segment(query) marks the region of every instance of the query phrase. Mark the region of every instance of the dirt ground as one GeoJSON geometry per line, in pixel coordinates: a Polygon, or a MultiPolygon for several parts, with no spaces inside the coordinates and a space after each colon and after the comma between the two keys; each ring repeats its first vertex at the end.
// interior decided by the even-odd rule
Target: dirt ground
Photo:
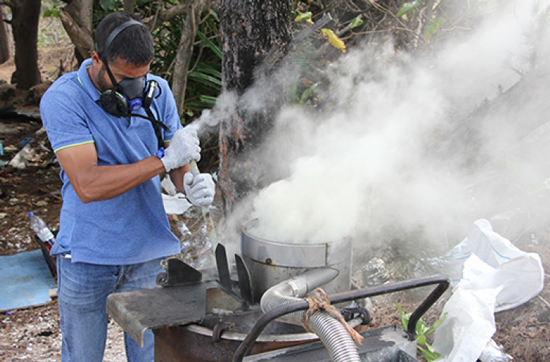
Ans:
{"type": "MultiPolygon", "coordinates": [[[[51,150],[39,118],[35,114],[31,117],[0,118],[0,135],[4,148],[4,155],[0,157],[0,161],[8,161],[21,149],[20,142],[31,137],[33,155],[26,168],[20,170],[12,167],[0,167],[0,255],[10,255],[39,248],[28,225],[28,212],[32,210],[46,221],[53,230],[59,229],[59,213],[62,201],[59,192],[61,185],[58,175],[59,167],[51,150]]],[[[60,361],[61,336],[57,311],[57,298],[46,305],[0,313],[0,361],[60,361]]],[[[550,293],[548,273],[546,275],[545,287],[541,294],[522,306],[496,315],[497,329],[494,340],[517,361],[530,362],[550,361],[550,293]]],[[[375,327],[399,323],[399,316],[394,304],[400,302],[407,306],[412,305],[403,294],[376,299],[371,326],[375,327]]],[[[540,253],[545,270],[550,270],[550,233],[544,231],[527,233],[511,241],[523,251],[540,253]]],[[[125,361],[120,327],[111,321],[109,332],[105,361],[125,361]]],[[[25,93],[17,92],[15,96],[0,102],[0,106],[12,105],[19,110],[38,112],[36,100],[28,99],[25,93]]],[[[56,57],[49,53],[43,55],[42,59],[50,59],[48,65],[43,65],[43,73],[47,78],[58,71],[56,57]]],[[[0,66],[0,78],[9,81],[13,67],[13,61],[0,66]]],[[[443,305],[442,300],[427,315],[428,324],[435,319],[443,305]]],[[[57,56],[68,56],[62,53],[57,56]]]]}

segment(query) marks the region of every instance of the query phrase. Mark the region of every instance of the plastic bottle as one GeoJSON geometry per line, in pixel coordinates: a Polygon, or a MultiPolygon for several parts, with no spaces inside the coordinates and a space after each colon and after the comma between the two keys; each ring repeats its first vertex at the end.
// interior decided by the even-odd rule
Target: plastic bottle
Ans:
{"type": "Polygon", "coordinates": [[[31,229],[35,232],[38,237],[43,243],[45,247],[49,250],[51,249],[55,242],[55,238],[53,234],[43,219],[36,215],[35,215],[33,211],[29,212],[30,222],[31,229]]]}
{"type": "Polygon", "coordinates": [[[181,239],[182,241],[189,238],[192,234],[191,232],[183,221],[181,221],[181,220],[177,222],[176,226],[181,235],[181,239]]]}

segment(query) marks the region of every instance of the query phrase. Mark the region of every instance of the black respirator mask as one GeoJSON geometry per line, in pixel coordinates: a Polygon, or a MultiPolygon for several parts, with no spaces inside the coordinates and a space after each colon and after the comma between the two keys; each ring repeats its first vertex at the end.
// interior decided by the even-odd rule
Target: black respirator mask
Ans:
{"type": "Polygon", "coordinates": [[[129,116],[141,107],[149,107],[155,95],[158,83],[153,80],[145,82],[141,77],[137,78],[127,79],[117,82],[114,78],[106,60],[103,60],[107,72],[113,85],[113,88],[105,91],[100,95],[100,103],[103,109],[112,115],[119,117],[129,116]]]}

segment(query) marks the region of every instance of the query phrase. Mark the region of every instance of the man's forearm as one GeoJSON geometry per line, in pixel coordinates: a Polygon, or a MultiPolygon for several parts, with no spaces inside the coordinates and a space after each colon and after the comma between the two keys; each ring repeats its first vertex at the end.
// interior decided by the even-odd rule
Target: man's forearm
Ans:
{"type": "Polygon", "coordinates": [[[170,176],[171,180],[179,191],[183,193],[185,193],[183,183],[183,178],[185,173],[190,171],[190,169],[189,165],[183,165],[185,166],[170,171],[170,176]]]}
{"type": "Polygon", "coordinates": [[[101,166],[95,166],[83,175],[79,175],[77,182],[71,181],[81,201],[85,203],[110,199],[121,195],[135,187],[149,180],[164,171],[164,166],[156,156],[152,156],[133,164],[125,165],[101,166]]]}

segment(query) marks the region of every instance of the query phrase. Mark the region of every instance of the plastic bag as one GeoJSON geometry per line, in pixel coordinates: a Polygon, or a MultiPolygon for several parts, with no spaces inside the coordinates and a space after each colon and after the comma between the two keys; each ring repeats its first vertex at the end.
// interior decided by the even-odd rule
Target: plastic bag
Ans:
{"type": "Polygon", "coordinates": [[[517,307],[539,294],[544,285],[544,271],[539,254],[523,252],[506,239],[494,232],[489,221],[481,219],[474,222],[474,229],[470,235],[448,253],[444,258],[450,267],[450,278],[454,287],[452,296],[445,305],[443,313],[447,313],[447,318],[436,332],[433,345],[434,349],[442,355],[437,361],[474,362],[481,356],[486,348],[495,348],[491,340],[496,328],[493,313],[517,307]],[[461,270],[461,279],[456,279],[458,270],[461,270]]]}

